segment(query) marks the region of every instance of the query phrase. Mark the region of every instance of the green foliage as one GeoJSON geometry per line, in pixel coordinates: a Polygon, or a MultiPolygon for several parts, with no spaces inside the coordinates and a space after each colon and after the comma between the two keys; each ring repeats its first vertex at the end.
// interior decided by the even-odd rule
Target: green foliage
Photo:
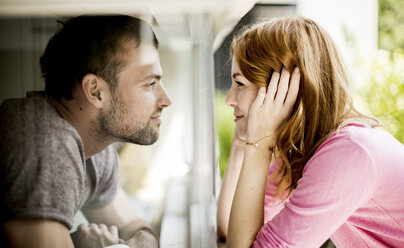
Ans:
{"type": "Polygon", "coordinates": [[[404,0],[379,0],[379,17],[378,21],[379,37],[379,48],[382,49],[392,51],[398,48],[404,50],[404,10],[404,0]]]}
{"type": "Polygon", "coordinates": [[[225,100],[227,92],[222,91],[220,90],[216,90],[215,97],[215,108],[216,124],[219,141],[220,155],[219,160],[220,174],[222,178],[227,164],[230,153],[233,137],[234,131],[235,126],[233,114],[233,109],[225,104],[225,100]]]}
{"type": "Polygon", "coordinates": [[[362,95],[371,113],[381,120],[383,127],[400,141],[404,143],[404,52],[391,52],[380,50],[377,55],[373,63],[373,67],[371,71],[370,80],[369,84],[362,90],[362,95]]]}

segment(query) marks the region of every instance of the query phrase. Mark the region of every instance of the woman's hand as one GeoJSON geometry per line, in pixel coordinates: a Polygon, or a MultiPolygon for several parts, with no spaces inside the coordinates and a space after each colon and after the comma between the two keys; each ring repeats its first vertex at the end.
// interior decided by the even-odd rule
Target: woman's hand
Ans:
{"type": "Polygon", "coordinates": [[[266,146],[272,146],[276,140],[282,125],[286,122],[290,115],[298,94],[299,89],[300,75],[299,69],[295,67],[291,75],[284,67],[281,73],[275,72],[273,73],[267,90],[263,87],[260,88],[256,98],[251,105],[249,112],[249,116],[247,130],[247,140],[250,142],[254,142],[264,137],[268,136],[272,137],[261,141],[266,146]]]}
{"type": "MultiPolygon", "coordinates": [[[[231,247],[250,247],[259,231],[264,224],[264,206],[265,192],[269,166],[272,158],[272,153],[268,152],[264,153],[257,149],[245,146],[243,161],[236,188],[232,204],[228,227],[228,232],[226,246],[231,247]]],[[[247,129],[247,141],[250,142],[259,142],[259,146],[265,146],[270,147],[274,146],[281,127],[289,117],[298,94],[300,77],[299,71],[296,67],[291,75],[285,68],[281,73],[273,72],[268,89],[260,88],[256,98],[250,107],[247,129]],[[270,135],[270,138],[262,139],[262,138],[270,135]]]]}

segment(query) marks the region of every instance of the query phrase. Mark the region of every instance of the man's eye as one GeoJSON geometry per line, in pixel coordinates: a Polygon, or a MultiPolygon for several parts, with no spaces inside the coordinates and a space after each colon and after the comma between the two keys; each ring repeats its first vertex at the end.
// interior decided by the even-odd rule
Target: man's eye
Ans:
{"type": "Polygon", "coordinates": [[[154,80],[153,82],[152,82],[149,84],[147,85],[153,87],[156,83],[154,80]]]}

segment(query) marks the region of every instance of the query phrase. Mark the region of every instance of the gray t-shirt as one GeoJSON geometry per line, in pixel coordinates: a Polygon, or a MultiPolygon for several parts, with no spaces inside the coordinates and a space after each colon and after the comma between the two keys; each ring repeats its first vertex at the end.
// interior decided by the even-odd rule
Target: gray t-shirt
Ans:
{"type": "Polygon", "coordinates": [[[77,130],[59,115],[44,92],[29,92],[26,98],[5,100],[0,107],[0,167],[1,221],[17,218],[46,218],[56,220],[64,224],[70,229],[72,226],[75,213],[82,208],[100,208],[111,202],[118,188],[117,172],[119,160],[116,150],[111,146],[85,161],[83,145],[77,130]]]}

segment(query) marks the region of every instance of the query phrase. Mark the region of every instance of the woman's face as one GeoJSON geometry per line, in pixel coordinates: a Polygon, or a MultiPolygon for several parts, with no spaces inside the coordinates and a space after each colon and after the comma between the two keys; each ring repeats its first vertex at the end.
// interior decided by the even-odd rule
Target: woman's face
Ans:
{"type": "Polygon", "coordinates": [[[235,122],[236,126],[236,131],[239,137],[244,140],[246,139],[247,124],[248,118],[249,109],[251,104],[255,99],[257,95],[259,87],[255,85],[246,79],[241,72],[239,67],[236,61],[233,56],[232,63],[232,83],[231,88],[227,96],[226,100],[226,104],[234,109],[235,122]]]}

